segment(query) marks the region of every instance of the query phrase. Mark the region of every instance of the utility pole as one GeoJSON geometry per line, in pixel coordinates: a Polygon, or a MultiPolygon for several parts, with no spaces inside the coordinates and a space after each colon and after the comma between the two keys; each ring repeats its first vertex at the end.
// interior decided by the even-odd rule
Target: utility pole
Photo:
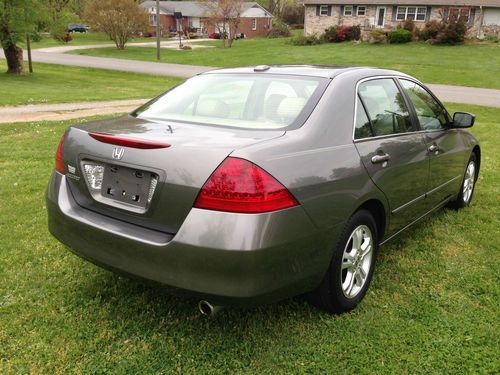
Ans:
{"type": "Polygon", "coordinates": [[[160,1],[156,0],[156,29],[157,49],[157,60],[160,61],[161,57],[160,52],[160,48],[161,44],[160,39],[161,30],[160,15],[160,1]]]}
{"type": "Polygon", "coordinates": [[[31,52],[31,48],[30,37],[29,32],[26,36],[27,50],[28,59],[29,67],[29,73],[33,73],[32,59],[31,52]]]}

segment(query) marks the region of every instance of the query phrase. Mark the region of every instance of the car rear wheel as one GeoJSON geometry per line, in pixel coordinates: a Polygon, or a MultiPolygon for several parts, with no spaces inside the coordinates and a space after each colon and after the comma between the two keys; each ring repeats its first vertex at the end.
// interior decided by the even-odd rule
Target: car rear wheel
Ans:
{"type": "Polygon", "coordinates": [[[460,209],[468,206],[472,199],[474,191],[475,184],[478,175],[477,158],[475,153],[472,153],[467,165],[465,172],[463,181],[460,190],[456,199],[450,203],[450,206],[456,209],[460,209]]]}
{"type": "Polygon", "coordinates": [[[311,293],[311,300],[314,305],[331,313],[341,313],[349,311],[355,308],[365,295],[370,283],[373,274],[375,262],[378,250],[378,235],[376,223],[370,212],[366,210],[359,210],[348,221],[337,245],[328,271],[319,287],[311,293]]]}

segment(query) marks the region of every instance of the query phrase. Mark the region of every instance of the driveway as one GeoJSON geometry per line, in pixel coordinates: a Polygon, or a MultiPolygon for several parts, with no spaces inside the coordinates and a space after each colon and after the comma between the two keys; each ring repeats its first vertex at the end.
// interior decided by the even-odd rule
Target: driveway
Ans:
{"type": "Polygon", "coordinates": [[[58,121],[99,115],[130,112],[146,102],[148,99],[136,99],[134,100],[120,100],[97,102],[83,102],[55,104],[44,104],[26,105],[7,107],[0,107],[0,123],[28,122],[47,121],[58,121]]]}
{"type": "MultiPolygon", "coordinates": [[[[117,46],[113,43],[107,43],[105,44],[83,45],[65,45],[53,47],[39,48],[32,50],[37,52],[58,53],[65,53],[70,51],[87,49],[104,48],[114,48],[117,46]]],[[[214,46],[203,45],[195,44],[199,42],[213,41],[213,39],[201,38],[199,39],[195,39],[189,40],[183,39],[181,43],[191,46],[192,49],[199,49],[214,48],[214,46]]],[[[168,41],[161,41],[160,46],[163,49],[176,50],[181,51],[179,48],[179,40],[170,40],[168,41]]],[[[132,43],[128,43],[127,46],[140,47],[156,47],[156,42],[136,42],[132,43]]]]}
{"type": "MultiPolygon", "coordinates": [[[[103,69],[147,74],[188,78],[197,74],[211,70],[216,69],[215,67],[162,63],[120,59],[66,54],[62,53],[70,49],[95,48],[97,46],[63,46],[32,50],[32,57],[33,61],[43,63],[103,69]]],[[[445,102],[449,102],[487,106],[500,107],[500,90],[436,84],[430,84],[428,85],[441,100],[445,102]]],[[[164,42],[165,47],[171,46],[174,42],[164,42]]],[[[138,43],[138,45],[148,46],[152,43],[138,43]]],[[[0,49],[0,58],[3,58],[3,51],[0,49]]],[[[98,46],[100,49],[103,45],[98,46]]]]}

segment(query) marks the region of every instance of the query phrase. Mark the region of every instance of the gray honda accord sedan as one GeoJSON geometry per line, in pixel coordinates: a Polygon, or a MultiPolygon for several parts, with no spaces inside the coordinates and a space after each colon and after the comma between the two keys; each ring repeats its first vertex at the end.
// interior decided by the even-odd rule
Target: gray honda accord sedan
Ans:
{"type": "Polygon", "coordinates": [[[62,137],[56,155],[56,167],[48,186],[47,200],[49,231],[76,254],[96,264],[193,293],[201,299],[201,312],[210,313],[215,306],[270,302],[307,292],[314,304],[334,314],[351,310],[362,300],[370,284],[379,246],[443,205],[465,208],[471,201],[481,161],[481,151],[477,140],[464,129],[474,124],[474,116],[460,111],[451,116],[431,91],[413,77],[396,71],[357,67],[295,66],[260,66],[249,68],[216,70],[193,77],[126,116],[71,126],[62,137]]]}

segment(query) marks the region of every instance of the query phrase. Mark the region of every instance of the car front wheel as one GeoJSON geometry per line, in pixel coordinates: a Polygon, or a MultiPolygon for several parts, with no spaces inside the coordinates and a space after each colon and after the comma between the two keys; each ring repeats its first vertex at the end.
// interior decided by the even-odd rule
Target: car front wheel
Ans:
{"type": "Polygon", "coordinates": [[[463,181],[460,190],[456,199],[450,203],[450,206],[456,209],[460,209],[468,206],[472,199],[477,178],[478,174],[477,158],[475,153],[472,153],[467,165],[465,172],[463,181]]]}
{"type": "Polygon", "coordinates": [[[359,210],[348,221],[337,245],[328,271],[319,287],[311,293],[311,300],[313,304],[331,313],[341,313],[349,311],[355,308],[365,295],[370,283],[373,274],[375,262],[378,250],[378,236],[376,223],[370,212],[366,210],[359,210]]]}

